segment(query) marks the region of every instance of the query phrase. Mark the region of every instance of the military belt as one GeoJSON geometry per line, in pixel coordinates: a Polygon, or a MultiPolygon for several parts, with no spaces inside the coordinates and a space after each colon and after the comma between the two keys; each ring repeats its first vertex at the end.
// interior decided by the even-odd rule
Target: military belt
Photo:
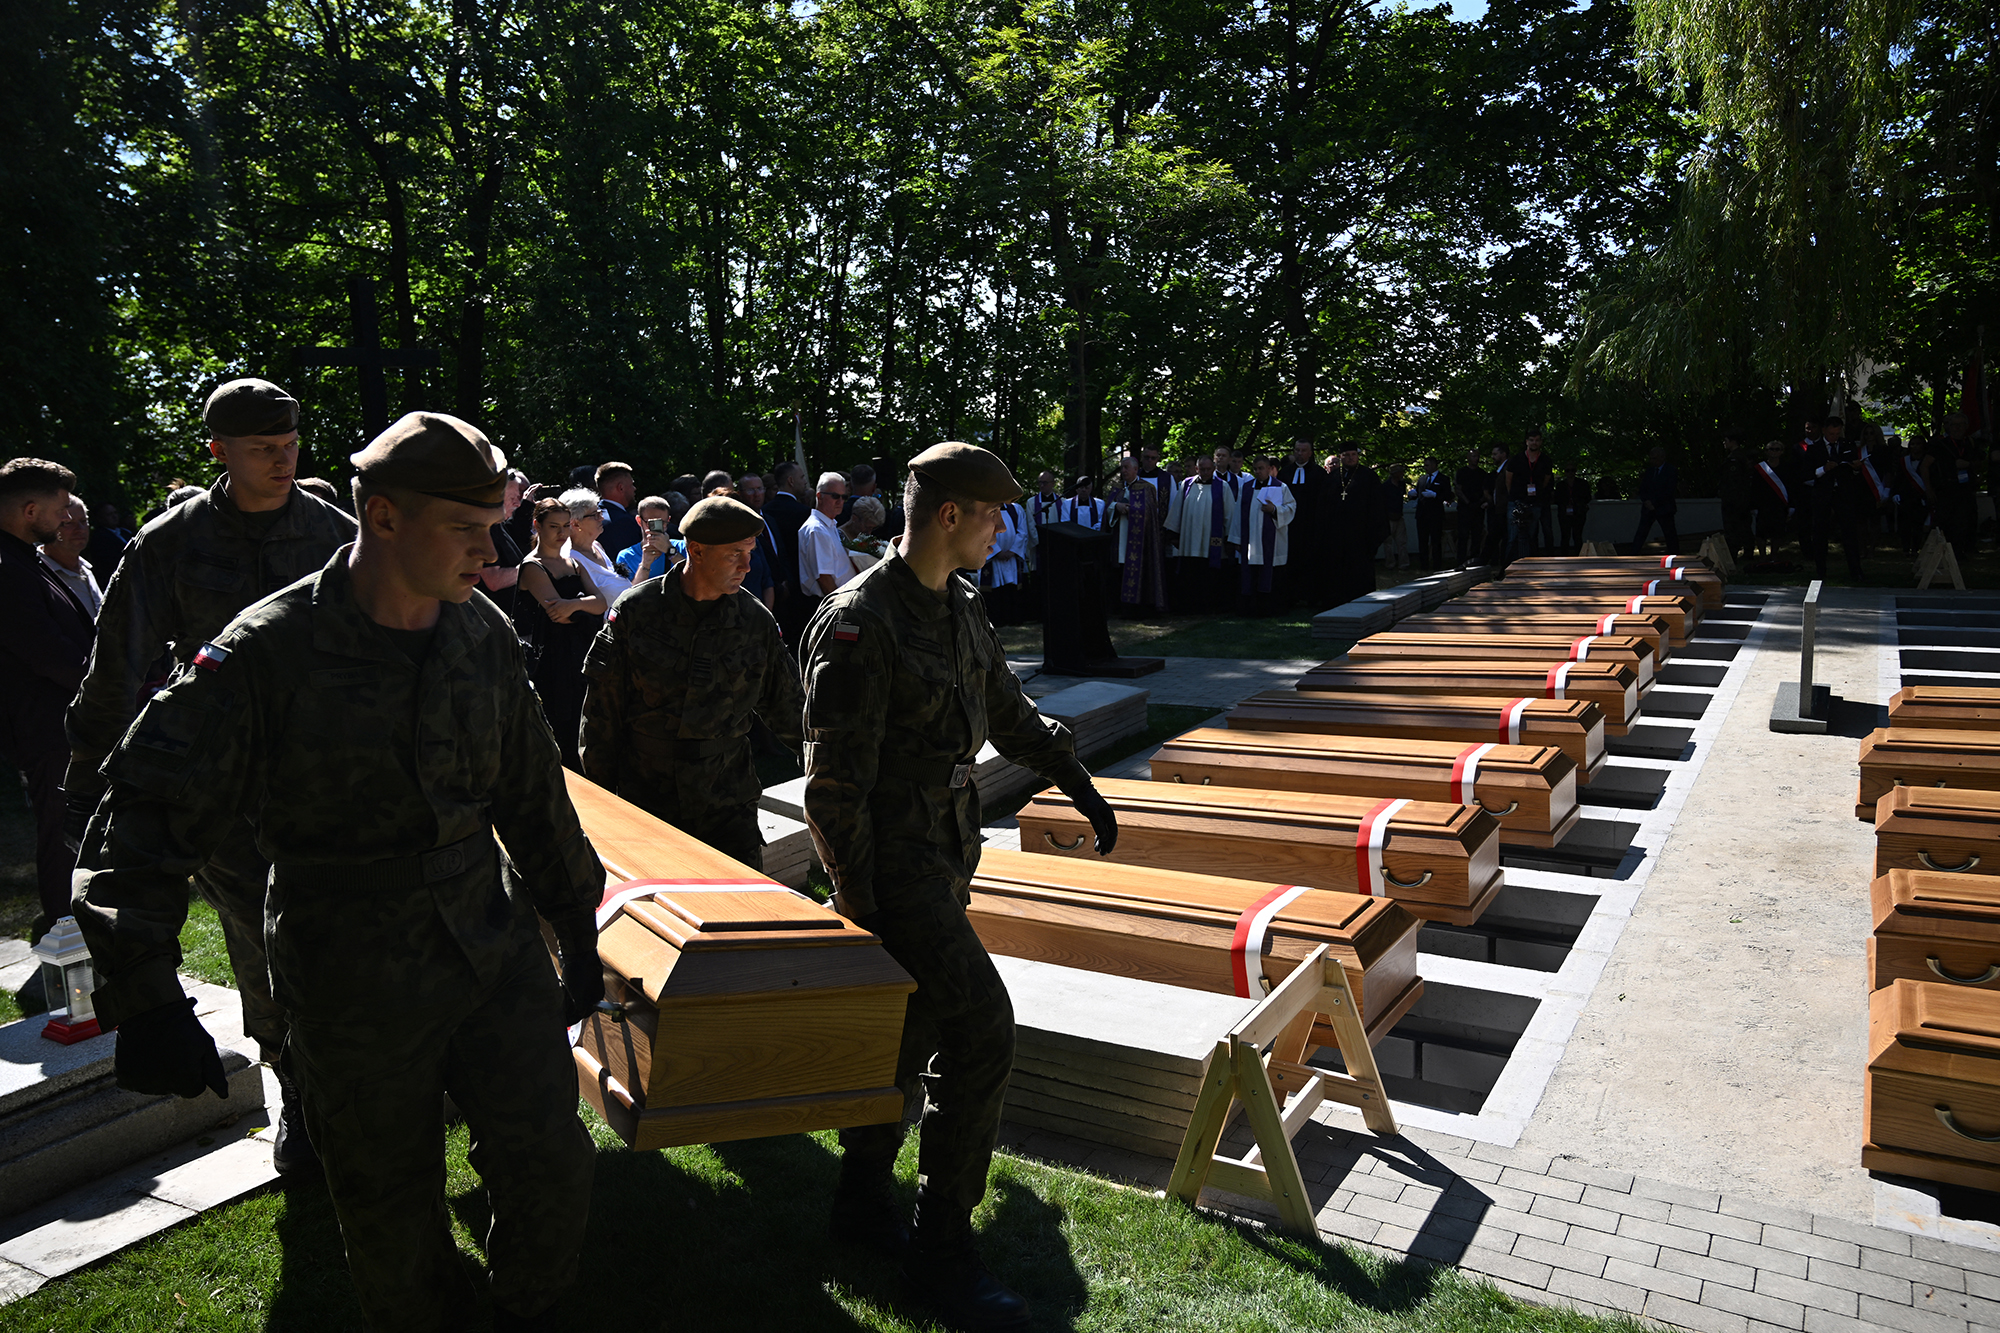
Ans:
{"type": "Polygon", "coordinates": [[[490,828],[484,828],[460,841],[420,854],[361,863],[274,865],[274,877],[289,890],[333,890],[349,892],[412,891],[496,864],[496,845],[490,828]]]}
{"type": "Polygon", "coordinates": [[[674,758],[683,760],[705,758],[726,752],[740,743],[738,738],[685,739],[676,737],[672,742],[672,751],[674,758]]]}
{"type": "Polygon", "coordinates": [[[880,762],[880,771],[923,786],[944,786],[955,789],[967,786],[970,782],[975,764],[974,760],[956,761],[909,758],[883,755],[880,762]]]}

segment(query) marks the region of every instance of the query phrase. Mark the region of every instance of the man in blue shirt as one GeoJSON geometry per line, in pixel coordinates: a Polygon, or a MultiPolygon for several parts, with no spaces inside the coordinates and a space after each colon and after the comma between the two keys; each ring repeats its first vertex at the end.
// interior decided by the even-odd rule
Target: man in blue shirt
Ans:
{"type": "Polygon", "coordinates": [[[673,535],[670,506],[664,498],[653,496],[640,501],[636,509],[642,539],[617,552],[613,562],[617,571],[636,583],[660,575],[685,556],[685,545],[673,535]],[[655,519],[664,524],[666,531],[656,533],[651,525],[655,519]]]}

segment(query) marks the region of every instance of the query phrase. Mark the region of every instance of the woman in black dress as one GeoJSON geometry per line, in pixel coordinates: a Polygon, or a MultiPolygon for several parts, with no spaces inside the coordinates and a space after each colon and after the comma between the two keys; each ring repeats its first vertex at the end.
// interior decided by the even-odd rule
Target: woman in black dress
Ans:
{"type": "Polygon", "coordinates": [[[572,519],[570,509],[557,497],[538,500],[534,510],[535,551],[522,561],[519,588],[525,595],[516,598],[516,622],[535,659],[529,672],[566,766],[581,772],[578,743],[585,683],[581,666],[606,610],[606,599],[598,593],[583,562],[563,555],[572,519]]]}

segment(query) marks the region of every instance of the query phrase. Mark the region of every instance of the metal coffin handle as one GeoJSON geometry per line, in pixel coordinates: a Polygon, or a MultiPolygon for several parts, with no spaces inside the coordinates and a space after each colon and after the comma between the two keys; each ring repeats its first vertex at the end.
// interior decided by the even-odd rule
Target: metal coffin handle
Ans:
{"type": "Polygon", "coordinates": [[[1083,834],[1078,834],[1074,840],[1068,843],[1057,842],[1053,834],[1045,830],[1043,836],[1045,840],[1051,847],[1061,851],[1075,850],[1081,847],[1085,839],[1083,834]]]}
{"type": "Polygon", "coordinates": [[[1406,882],[1397,878],[1384,865],[1383,870],[1384,880],[1389,886],[1406,889],[1412,889],[1419,888],[1427,884],[1433,877],[1433,871],[1426,870],[1415,880],[1406,882]]]}
{"type": "Polygon", "coordinates": [[[2000,964],[1989,965],[1983,973],[1977,976],[1958,976],[1944,968],[1938,956],[1927,956],[1926,961],[1930,971],[1944,981],[1959,985],[1976,986],[1985,985],[2000,977],[2000,964]]]}
{"type": "MultiPolygon", "coordinates": [[[[1172,782],[1179,784],[1185,783],[1185,778],[1181,773],[1177,773],[1172,776],[1172,782]]],[[[1211,785],[1212,781],[1212,775],[1202,777],[1200,785],[1211,785]]]]}
{"type": "Polygon", "coordinates": [[[1516,799],[1503,809],[1496,810],[1486,805],[1482,802],[1476,802],[1483,810],[1497,818],[1503,818],[1519,810],[1520,802],[1516,799]]]}
{"type": "Polygon", "coordinates": [[[1947,873],[1957,873],[1971,870],[1979,865],[1981,858],[1976,854],[1969,854],[1964,862],[1955,866],[1947,866],[1937,863],[1927,851],[1918,851],[1918,857],[1922,864],[1930,870],[1947,873]]]}
{"type": "Polygon", "coordinates": [[[1970,1132],[1957,1123],[1949,1107],[1939,1103],[1933,1110],[1939,1122],[1954,1134],[1971,1141],[1983,1144],[2000,1144],[2000,1134],[1988,1136],[1970,1132]]]}

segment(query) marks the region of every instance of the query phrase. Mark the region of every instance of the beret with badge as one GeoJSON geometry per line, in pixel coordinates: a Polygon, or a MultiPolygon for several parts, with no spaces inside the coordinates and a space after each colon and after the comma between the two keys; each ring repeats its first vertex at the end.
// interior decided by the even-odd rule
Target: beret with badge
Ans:
{"type": "Polygon", "coordinates": [[[981,502],[1004,503],[1015,500],[1024,492],[1003,460],[983,447],[961,442],[945,442],[931,446],[911,460],[909,468],[941,486],[952,496],[981,502]]]}
{"type": "Polygon", "coordinates": [[[688,541],[704,545],[724,545],[739,542],[761,534],[765,531],[764,521],[758,512],[746,504],[728,496],[714,496],[702,500],[691,507],[682,518],[679,525],[681,533],[688,541]]]}
{"type": "Polygon", "coordinates": [[[364,449],[349,457],[357,472],[372,485],[399,488],[443,499],[489,508],[502,507],[508,482],[505,456],[475,426],[443,413],[412,412],[397,420],[364,449]]]}
{"type": "Polygon", "coordinates": [[[213,437],[221,439],[290,434],[299,428],[300,404],[283,389],[270,381],[254,378],[242,378],[219,385],[209,396],[204,407],[203,422],[213,437]]]}

